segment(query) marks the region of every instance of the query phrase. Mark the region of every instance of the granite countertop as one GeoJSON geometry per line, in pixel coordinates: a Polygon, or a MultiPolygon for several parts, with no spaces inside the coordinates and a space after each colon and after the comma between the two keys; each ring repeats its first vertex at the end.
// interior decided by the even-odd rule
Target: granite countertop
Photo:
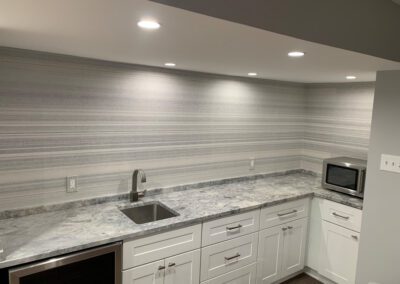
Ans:
{"type": "Polygon", "coordinates": [[[293,173],[284,175],[274,176],[259,179],[245,180],[236,182],[160,194],[146,197],[133,205],[125,200],[50,212],[21,217],[5,219],[0,221],[0,238],[3,243],[6,259],[0,263],[0,268],[10,267],[16,265],[118,241],[127,240],[171,229],[199,223],[203,221],[236,213],[273,205],[302,198],[316,196],[334,201],[357,208],[362,210],[362,200],[320,188],[320,178],[304,173],[293,173]],[[155,201],[160,202],[177,212],[179,216],[145,224],[135,224],[118,209],[155,201]]]}

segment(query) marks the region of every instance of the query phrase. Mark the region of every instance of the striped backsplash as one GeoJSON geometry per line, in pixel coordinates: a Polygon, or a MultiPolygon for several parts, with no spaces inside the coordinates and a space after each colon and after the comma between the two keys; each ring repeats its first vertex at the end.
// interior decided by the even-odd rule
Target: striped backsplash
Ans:
{"type": "Polygon", "coordinates": [[[368,150],[374,93],[374,83],[358,83],[356,84],[310,84],[306,86],[306,119],[303,151],[302,168],[316,172],[321,172],[322,159],[330,157],[341,156],[348,156],[357,158],[366,159],[368,150]]]}
{"type": "Polygon", "coordinates": [[[373,84],[310,85],[214,75],[108,62],[6,48],[0,48],[0,208],[7,209],[68,201],[99,196],[113,195],[129,191],[132,170],[143,167],[148,177],[147,188],[153,188],[237,176],[302,168],[319,170],[321,158],[342,153],[359,157],[366,157],[374,88],[373,84]],[[66,194],[66,176],[78,176],[79,192],[66,194]],[[248,170],[251,157],[256,159],[256,170],[248,170]]]}

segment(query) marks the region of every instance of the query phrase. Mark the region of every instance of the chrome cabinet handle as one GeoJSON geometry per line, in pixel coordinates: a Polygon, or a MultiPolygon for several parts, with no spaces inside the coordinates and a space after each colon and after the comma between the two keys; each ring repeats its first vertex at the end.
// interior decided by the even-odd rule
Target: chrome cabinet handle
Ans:
{"type": "Polygon", "coordinates": [[[226,227],[226,230],[229,231],[239,229],[243,226],[241,224],[237,224],[239,225],[231,227],[226,227]]]}
{"type": "Polygon", "coordinates": [[[296,213],[297,213],[297,210],[295,210],[285,213],[278,213],[277,216],[280,217],[286,216],[289,215],[296,213]]]}
{"type": "Polygon", "coordinates": [[[341,218],[347,220],[351,217],[348,216],[345,216],[338,214],[335,212],[332,213],[333,216],[341,218]]]}
{"type": "Polygon", "coordinates": [[[356,240],[358,240],[358,236],[354,235],[351,236],[351,237],[356,240]]]}
{"type": "Polygon", "coordinates": [[[158,270],[164,270],[165,268],[165,266],[160,266],[159,265],[158,270]]]}
{"type": "Polygon", "coordinates": [[[169,262],[168,267],[173,267],[177,264],[175,263],[170,263],[169,262]]]}
{"type": "Polygon", "coordinates": [[[293,227],[292,226],[288,226],[288,229],[293,229],[293,227]]]}
{"type": "Polygon", "coordinates": [[[229,261],[230,260],[235,259],[233,258],[237,258],[241,256],[238,252],[236,255],[229,257],[225,257],[225,260],[229,261]]]}
{"type": "Polygon", "coordinates": [[[289,228],[286,227],[283,227],[282,230],[285,231],[289,228]]]}

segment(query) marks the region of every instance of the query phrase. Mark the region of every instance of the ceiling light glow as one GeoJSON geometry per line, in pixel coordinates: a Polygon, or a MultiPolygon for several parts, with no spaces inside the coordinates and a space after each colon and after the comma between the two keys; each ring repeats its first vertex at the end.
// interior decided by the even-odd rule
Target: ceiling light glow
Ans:
{"type": "Polygon", "coordinates": [[[142,28],[147,29],[153,30],[158,29],[160,28],[160,24],[158,22],[154,21],[147,20],[143,20],[138,22],[138,26],[142,28]]]}
{"type": "Polygon", "coordinates": [[[299,58],[297,57],[302,57],[306,54],[304,52],[300,51],[292,51],[288,53],[289,58],[290,57],[294,57],[299,58]]]}
{"type": "Polygon", "coordinates": [[[350,80],[354,80],[358,77],[351,75],[349,75],[345,77],[347,78],[345,79],[350,80]]]}
{"type": "Polygon", "coordinates": [[[258,74],[254,72],[250,72],[249,71],[248,76],[257,76],[258,74]]]}
{"type": "Polygon", "coordinates": [[[176,65],[177,64],[170,62],[168,62],[164,64],[165,66],[170,67],[175,67],[176,65]]]}

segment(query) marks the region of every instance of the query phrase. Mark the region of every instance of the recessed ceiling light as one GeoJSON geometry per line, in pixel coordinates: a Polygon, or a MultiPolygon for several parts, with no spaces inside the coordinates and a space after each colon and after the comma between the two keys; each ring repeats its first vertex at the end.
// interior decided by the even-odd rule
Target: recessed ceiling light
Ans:
{"type": "Polygon", "coordinates": [[[358,77],[351,75],[349,75],[345,77],[347,78],[345,79],[350,80],[354,80],[358,77]]]}
{"type": "Polygon", "coordinates": [[[249,71],[248,76],[257,76],[258,74],[254,72],[250,72],[249,71]]]}
{"type": "Polygon", "coordinates": [[[158,22],[154,21],[146,20],[142,20],[144,21],[140,21],[137,23],[139,27],[146,29],[148,29],[153,30],[158,29],[160,28],[160,24],[158,22]]]}
{"type": "Polygon", "coordinates": [[[288,53],[288,56],[291,57],[302,57],[306,54],[304,52],[300,51],[292,51],[288,53]]]}
{"type": "Polygon", "coordinates": [[[165,66],[170,67],[175,67],[176,65],[177,64],[170,62],[168,62],[164,64],[165,66]]]}

